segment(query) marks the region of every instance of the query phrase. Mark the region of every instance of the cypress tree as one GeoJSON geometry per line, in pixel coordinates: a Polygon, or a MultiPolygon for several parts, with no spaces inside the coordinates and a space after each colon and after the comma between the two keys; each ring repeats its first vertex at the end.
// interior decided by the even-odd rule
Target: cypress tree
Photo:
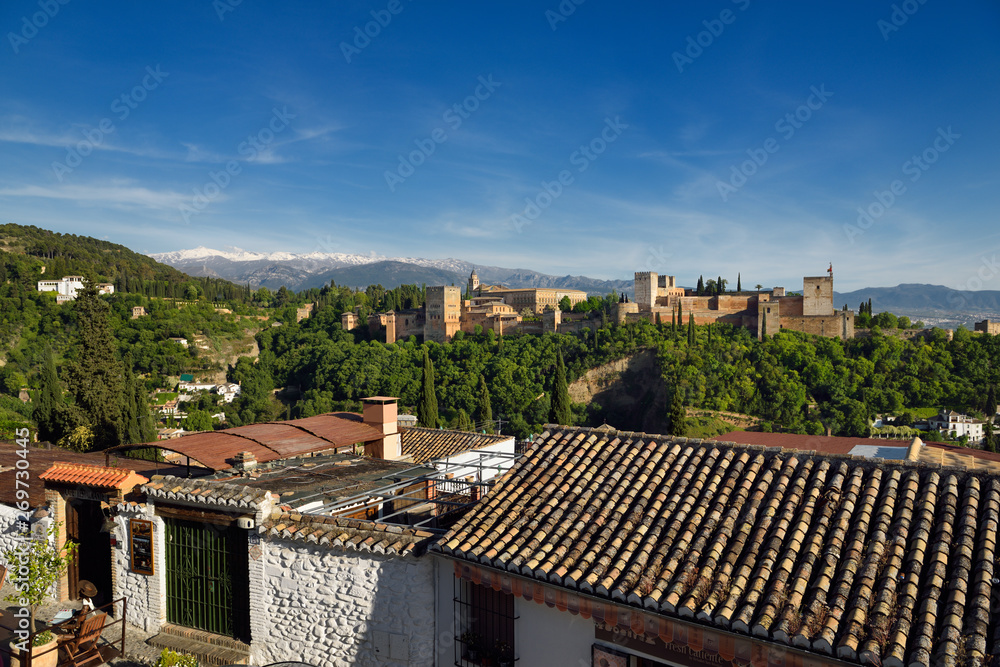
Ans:
{"type": "Polygon", "coordinates": [[[676,436],[684,436],[686,431],[686,415],[681,395],[680,388],[675,384],[672,398],[668,413],[668,434],[676,436]]]}
{"type": "Polygon", "coordinates": [[[695,330],[693,318],[693,313],[689,314],[688,327],[688,342],[689,346],[694,346],[696,341],[695,336],[695,330]]]}
{"type": "Polygon", "coordinates": [[[761,341],[767,337],[767,326],[766,309],[762,311],[761,320],[761,341]]]}
{"type": "Polygon", "coordinates": [[[677,314],[677,321],[679,326],[683,326],[683,318],[682,303],[679,299],[678,303],[677,314]]]}
{"type": "Polygon", "coordinates": [[[122,443],[122,435],[120,430],[124,396],[124,367],[117,355],[116,344],[109,322],[110,307],[99,298],[96,284],[88,279],[84,284],[84,288],[78,292],[74,304],[78,327],[74,361],[68,365],[66,376],[68,386],[74,397],[77,406],[94,433],[94,449],[102,449],[122,443]]]}
{"type": "Polygon", "coordinates": [[[738,273],[738,278],[736,290],[737,292],[741,292],[742,291],[741,284],[741,275],[742,274],[738,273]]]}
{"type": "Polygon", "coordinates": [[[983,450],[990,452],[995,452],[997,451],[993,429],[993,424],[991,419],[988,419],[984,426],[983,450]]]}
{"type": "Polygon", "coordinates": [[[568,391],[564,361],[561,351],[558,354],[555,374],[553,382],[551,405],[551,421],[556,424],[565,425],[572,425],[572,413],[568,391]]]}
{"type": "Polygon", "coordinates": [[[33,412],[33,416],[38,428],[37,436],[39,441],[55,443],[65,435],[63,417],[64,404],[52,350],[47,346],[45,352],[45,358],[41,378],[41,388],[36,397],[33,412]]]}
{"type": "Polygon", "coordinates": [[[672,313],[671,332],[676,332],[677,318],[677,313],[676,309],[672,309],[672,313]]]}
{"type": "Polygon", "coordinates": [[[481,430],[492,432],[493,428],[491,402],[490,394],[484,377],[481,374],[479,380],[477,406],[474,415],[475,422],[480,425],[481,430]]]}
{"type": "Polygon", "coordinates": [[[433,364],[425,347],[422,385],[420,397],[417,408],[419,422],[426,428],[438,428],[438,407],[435,389],[435,382],[433,364]]]}
{"type": "Polygon", "coordinates": [[[696,290],[697,295],[701,296],[704,291],[704,285],[703,276],[699,276],[697,285],[696,290]]]}
{"type": "Polygon", "coordinates": [[[134,373],[131,354],[125,354],[124,367],[125,374],[121,418],[119,429],[122,444],[133,444],[141,442],[141,433],[140,416],[137,403],[137,385],[136,378],[134,373]]]}
{"type": "Polygon", "coordinates": [[[658,330],[662,330],[662,325],[660,312],[657,312],[655,316],[655,323],[658,330]]]}
{"type": "Polygon", "coordinates": [[[991,384],[988,389],[984,412],[988,421],[992,423],[997,411],[997,400],[995,390],[995,386],[991,384]]]}
{"type": "Polygon", "coordinates": [[[717,279],[716,287],[717,291],[717,294],[721,294],[725,291],[724,288],[724,283],[720,275],[717,279]]]}
{"type": "Polygon", "coordinates": [[[463,431],[472,431],[472,424],[468,414],[466,413],[464,409],[460,409],[458,414],[457,423],[457,429],[463,431]]]}

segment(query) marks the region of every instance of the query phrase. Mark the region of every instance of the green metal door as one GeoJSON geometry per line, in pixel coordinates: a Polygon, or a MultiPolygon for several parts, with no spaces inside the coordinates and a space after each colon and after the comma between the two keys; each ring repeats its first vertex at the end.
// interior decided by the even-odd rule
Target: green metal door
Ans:
{"type": "Polygon", "coordinates": [[[167,618],[169,622],[218,634],[243,639],[249,624],[243,622],[249,612],[240,605],[248,598],[246,533],[230,527],[199,523],[164,517],[165,529],[167,604],[167,618]]]}

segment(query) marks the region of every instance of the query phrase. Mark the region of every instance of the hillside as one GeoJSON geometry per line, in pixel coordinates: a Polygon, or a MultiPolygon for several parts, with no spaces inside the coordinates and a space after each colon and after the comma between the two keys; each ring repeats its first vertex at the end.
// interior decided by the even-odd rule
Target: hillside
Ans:
{"type": "Polygon", "coordinates": [[[871,299],[874,313],[887,311],[908,316],[913,320],[922,320],[929,324],[953,328],[961,324],[971,329],[972,323],[984,319],[1000,319],[1000,291],[983,290],[979,291],[960,291],[943,286],[926,284],[901,284],[894,287],[865,288],[851,292],[834,294],[835,305],[842,306],[845,302],[850,309],[857,310],[859,303],[871,299]]]}

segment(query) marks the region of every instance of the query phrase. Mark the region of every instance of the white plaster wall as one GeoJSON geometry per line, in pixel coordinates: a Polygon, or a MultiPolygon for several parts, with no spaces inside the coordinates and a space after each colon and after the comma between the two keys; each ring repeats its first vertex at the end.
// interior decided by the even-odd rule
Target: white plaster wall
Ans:
{"type": "Polygon", "coordinates": [[[386,556],[336,548],[308,546],[298,542],[268,539],[263,541],[264,580],[263,597],[251,600],[251,614],[266,617],[269,636],[253,639],[254,664],[267,664],[281,660],[302,660],[319,667],[433,665],[435,633],[434,602],[434,570],[430,557],[386,556]],[[382,631],[404,636],[408,644],[408,657],[397,661],[375,651],[373,631],[382,631]]]}
{"type": "Polygon", "coordinates": [[[515,611],[520,618],[516,621],[515,634],[516,651],[520,659],[516,664],[520,667],[591,667],[591,647],[595,640],[595,627],[592,619],[588,619],[519,597],[515,602],[515,611]]]}
{"type": "MultiPolygon", "coordinates": [[[[519,667],[591,667],[591,647],[595,642],[594,621],[518,597],[515,601],[515,615],[519,617],[515,624],[515,653],[519,659],[515,664],[519,667]]],[[[437,667],[453,667],[455,663],[454,639],[461,629],[455,627],[454,608],[454,564],[452,560],[435,555],[433,557],[438,571],[437,583],[439,642],[439,653],[437,659],[437,667]]]]}
{"type": "Polygon", "coordinates": [[[500,464],[499,469],[495,466],[491,468],[465,467],[455,464],[468,463],[479,464],[480,458],[479,453],[498,452],[513,454],[515,450],[515,440],[512,436],[510,439],[480,449],[464,452],[442,460],[437,466],[441,471],[453,474],[455,478],[461,478],[470,475],[480,475],[481,481],[486,481],[506,471],[516,462],[512,459],[496,460],[500,464]],[[445,461],[453,465],[444,465],[445,461]]]}
{"type": "Polygon", "coordinates": [[[0,562],[6,565],[5,560],[2,555],[6,551],[15,546],[17,531],[16,525],[17,518],[22,514],[16,509],[8,505],[0,504],[0,562]]]}
{"type": "Polygon", "coordinates": [[[157,631],[162,620],[161,604],[155,583],[157,576],[162,577],[163,567],[163,522],[145,507],[128,507],[121,510],[115,520],[114,536],[117,543],[112,549],[114,564],[115,599],[123,597],[127,598],[127,621],[149,632],[157,631]],[[131,563],[129,521],[133,518],[153,521],[154,561],[154,575],[137,574],[131,571],[131,563]]]}

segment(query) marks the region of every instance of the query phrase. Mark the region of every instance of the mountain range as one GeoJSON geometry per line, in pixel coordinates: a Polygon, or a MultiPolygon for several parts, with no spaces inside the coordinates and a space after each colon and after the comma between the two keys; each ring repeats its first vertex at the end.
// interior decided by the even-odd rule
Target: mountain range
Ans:
{"type": "Polygon", "coordinates": [[[632,292],[632,280],[603,280],[580,276],[554,276],[527,269],[475,265],[467,261],[449,258],[439,259],[317,252],[298,254],[283,252],[257,253],[235,248],[225,251],[200,247],[192,249],[150,255],[153,259],[174,267],[190,275],[218,277],[237,283],[273,289],[283,286],[293,290],[321,287],[333,281],[337,284],[357,288],[377,283],[389,289],[403,284],[450,285],[465,286],[474,268],[481,282],[500,284],[510,288],[541,287],[576,289],[603,296],[611,292],[632,292]]]}
{"type": "MultiPolygon", "coordinates": [[[[473,268],[483,283],[501,284],[507,287],[547,287],[583,290],[591,294],[604,295],[613,291],[634,296],[632,279],[603,280],[580,276],[554,276],[531,270],[476,265],[454,258],[442,259],[317,252],[299,254],[286,252],[256,253],[236,248],[221,250],[200,247],[192,249],[149,255],[154,259],[194,276],[218,277],[237,283],[274,289],[284,286],[295,291],[331,283],[358,288],[377,283],[389,288],[404,284],[450,285],[465,286],[473,268]]],[[[920,284],[902,284],[894,287],[875,287],[834,294],[836,307],[846,306],[856,311],[860,303],[871,299],[875,312],[888,311],[933,325],[951,327],[963,325],[970,329],[974,322],[983,319],[1000,319],[1000,291],[961,291],[938,285],[920,284]]]]}

